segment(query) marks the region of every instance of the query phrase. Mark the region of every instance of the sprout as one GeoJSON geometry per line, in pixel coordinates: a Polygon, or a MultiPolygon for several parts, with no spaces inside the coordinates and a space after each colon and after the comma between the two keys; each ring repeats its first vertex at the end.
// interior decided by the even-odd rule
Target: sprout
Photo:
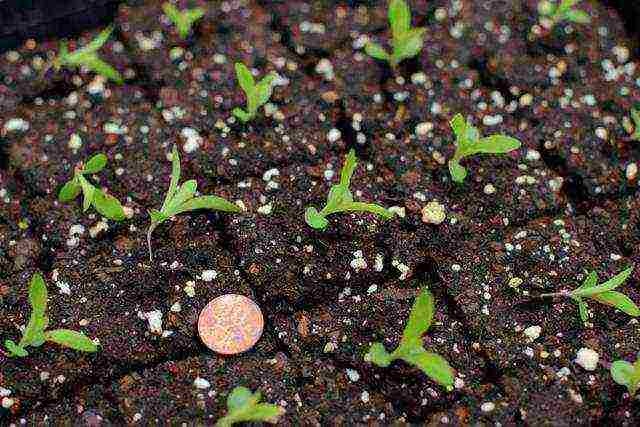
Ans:
{"type": "Polygon", "coordinates": [[[411,28],[411,12],[407,3],[403,0],[391,0],[389,4],[388,17],[392,33],[392,52],[388,53],[381,45],[373,42],[368,42],[365,47],[366,53],[370,56],[377,59],[388,61],[392,67],[396,67],[402,60],[416,56],[423,47],[423,39],[425,28],[419,27],[411,28]]]}
{"type": "Polygon", "coordinates": [[[194,23],[203,17],[205,12],[202,8],[185,9],[181,11],[177,9],[174,5],[166,1],[162,6],[163,11],[175,26],[181,39],[186,39],[189,34],[194,23]]]}
{"type": "Polygon", "coordinates": [[[83,211],[87,211],[91,204],[104,217],[118,221],[124,220],[125,216],[123,208],[119,201],[114,197],[93,186],[84,176],[97,173],[103,169],[107,162],[107,157],[101,153],[92,157],[84,164],[81,163],[75,168],[74,177],[63,186],[60,191],[58,197],[61,202],[68,202],[75,199],[82,191],[83,197],[83,211]]]}
{"type": "Polygon", "coordinates": [[[519,148],[521,144],[517,139],[510,137],[498,134],[487,137],[481,138],[478,129],[467,122],[461,114],[456,114],[450,124],[456,136],[456,150],[452,159],[448,162],[450,173],[454,181],[461,184],[467,176],[467,169],[460,165],[460,160],[466,157],[478,154],[504,154],[519,148]]]}
{"type": "Polygon", "coordinates": [[[572,291],[563,291],[555,293],[540,294],[539,298],[552,297],[565,297],[570,298],[578,304],[579,313],[582,321],[586,323],[589,317],[587,304],[583,300],[587,298],[601,303],[612,306],[634,317],[640,316],[640,310],[630,298],[623,294],[614,290],[628,279],[634,267],[630,267],[602,284],[597,285],[598,279],[597,273],[594,271],[588,274],[581,286],[572,291]]]}
{"type": "Polygon", "coordinates": [[[566,20],[574,23],[583,24],[587,24],[591,22],[591,18],[587,12],[575,8],[576,5],[583,0],[561,0],[559,5],[556,0],[543,0],[538,3],[538,13],[548,21],[549,25],[545,25],[549,28],[551,28],[561,21],[566,20]]]}
{"type": "Polygon", "coordinates": [[[247,111],[237,107],[232,111],[233,115],[245,123],[253,119],[256,115],[259,107],[267,103],[272,93],[272,85],[276,76],[273,74],[266,75],[260,82],[256,84],[254,79],[248,68],[242,63],[235,63],[236,77],[240,86],[244,92],[247,100],[247,111]]]}
{"type": "Polygon", "coordinates": [[[197,186],[196,180],[188,180],[181,185],[177,185],[180,179],[180,158],[175,144],[172,153],[172,172],[170,185],[163,204],[160,211],[154,209],[149,211],[151,222],[147,232],[147,239],[150,261],[153,261],[151,241],[152,234],[156,227],[165,221],[181,213],[202,209],[217,210],[227,212],[239,212],[240,208],[222,198],[215,196],[205,196],[195,197],[197,186]]]}
{"type": "Polygon", "coordinates": [[[25,357],[29,354],[26,350],[26,347],[38,347],[47,342],[52,342],[78,351],[91,352],[97,352],[97,347],[90,339],[80,332],[64,329],[58,329],[46,331],[49,319],[46,314],[48,296],[46,286],[43,278],[40,273],[35,273],[32,277],[29,289],[29,300],[32,309],[28,324],[24,330],[21,340],[17,344],[11,340],[4,340],[5,347],[10,357],[25,357]]]}
{"type": "Polygon", "coordinates": [[[123,84],[123,79],[119,72],[110,65],[99,58],[97,52],[106,42],[110,36],[113,30],[113,26],[110,26],[100,33],[95,39],[85,46],[69,53],[66,42],[61,42],[59,55],[53,60],[53,64],[56,70],[65,67],[71,69],[83,66],[108,79],[110,79],[119,84],[123,84]]]}
{"type": "Polygon", "coordinates": [[[353,196],[349,189],[351,179],[357,165],[357,160],[353,148],[348,154],[341,173],[340,184],[331,186],[325,207],[319,213],[315,207],[307,207],[305,214],[305,220],[308,225],[316,229],[325,229],[329,223],[325,216],[335,213],[353,211],[368,212],[373,213],[387,219],[393,217],[393,213],[386,209],[378,205],[353,201],[353,196]]]}
{"type": "Polygon", "coordinates": [[[243,422],[259,421],[272,423],[276,423],[279,417],[283,415],[285,411],[281,406],[273,404],[259,403],[261,396],[260,392],[252,393],[249,389],[239,386],[234,388],[227,399],[227,405],[228,411],[227,415],[217,421],[216,427],[228,427],[236,423],[243,422]]]}
{"type": "Polygon", "coordinates": [[[434,312],[434,300],[432,295],[426,287],[419,294],[413,306],[399,345],[393,352],[388,353],[382,343],[378,342],[372,344],[369,351],[365,356],[365,360],[382,367],[388,367],[394,360],[399,359],[417,367],[433,380],[451,391],[454,383],[454,372],[447,360],[438,354],[426,351],[423,346],[422,337],[427,331],[432,323],[434,312]]]}
{"type": "Polygon", "coordinates": [[[630,394],[633,398],[640,387],[640,357],[632,364],[626,361],[619,360],[612,363],[610,369],[611,376],[616,383],[627,387],[630,394]]]}

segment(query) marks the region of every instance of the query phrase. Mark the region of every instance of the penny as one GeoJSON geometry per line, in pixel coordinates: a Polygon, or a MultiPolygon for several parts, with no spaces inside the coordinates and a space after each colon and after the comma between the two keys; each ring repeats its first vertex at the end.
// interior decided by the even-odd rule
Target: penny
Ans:
{"type": "Polygon", "coordinates": [[[198,321],[198,332],[205,345],[215,352],[227,355],[236,354],[246,351],[253,347],[262,335],[264,324],[262,312],[254,301],[242,295],[234,294],[225,294],[210,301],[201,312],[198,321]]]}

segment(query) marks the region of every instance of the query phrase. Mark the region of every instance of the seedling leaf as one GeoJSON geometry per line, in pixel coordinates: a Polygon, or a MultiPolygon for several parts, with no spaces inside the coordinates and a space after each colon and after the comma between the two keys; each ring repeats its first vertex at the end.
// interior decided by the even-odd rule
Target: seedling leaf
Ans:
{"type": "Polygon", "coordinates": [[[226,212],[237,213],[241,212],[240,208],[236,205],[220,197],[214,196],[200,196],[192,199],[182,204],[176,212],[176,214],[202,209],[216,210],[226,212]]]}
{"type": "Polygon", "coordinates": [[[63,185],[59,193],[58,199],[62,202],[68,202],[75,199],[79,195],[81,191],[81,187],[78,183],[76,179],[74,178],[63,185]]]}
{"type": "Polygon", "coordinates": [[[268,74],[257,84],[248,68],[242,63],[235,63],[236,77],[240,86],[243,90],[247,99],[247,107],[246,111],[236,107],[231,113],[243,122],[246,122],[254,118],[258,111],[259,107],[267,103],[272,94],[273,84],[276,77],[274,74],[268,74]]]}
{"type": "Polygon", "coordinates": [[[472,154],[505,154],[520,148],[521,144],[517,139],[511,137],[500,135],[493,135],[488,137],[482,138],[473,147],[474,149],[472,154]]]}
{"type": "Polygon", "coordinates": [[[100,153],[95,155],[88,160],[84,166],[82,170],[82,174],[93,174],[97,173],[103,169],[106,165],[107,161],[107,155],[100,153]]]}
{"type": "Polygon", "coordinates": [[[247,96],[255,91],[255,81],[253,76],[248,68],[242,63],[235,63],[236,76],[239,84],[247,96]]]}
{"type": "Polygon", "coordinates": [[[66,329],[57,329],[45,333],[46,340],[78,351],[91,352],[97,352],[97,346],[87,337],[82,333],[66,329]]]}
{"type": "Polygon", "coordinates": [[[405,59],[413,57],[419,53],[423,46],[423,41],[425,30],[424,28],[416,28],[411,30],[410,30],[399,38],[397,43],[394,43],[393,54],[394,60],[398,63],[405,59]]]}
{"type": "Polygon", "coordinates": [[[465,167],[461,166],[457,161],[452,159],[448,161],[449,170],[453,180],[458,183],[463,183],[468,173],[465,167]]]}
{"type": "Polygon", "coordinates": [[[615,382],[628,388],[630,396],[634,397],[640,385],[640,361],[637,360],[634,364],[632,364],[626,361],[619,360],[612,363],[610,369],[611,376],[615,382]]]}
{"type": "Polygon", "coordinates": [[[589,287],[583,289],[579,289],[574,291],[574,295],[584,297],[588,297],[608,291],[612,290],[616,288],[625,282],[629,277],[633,271],[633,267],[630,267],[618,274],[601,285],[589,287]]]}
{"type": "Polygon", "coordinates": [[[28,356],[28,352],[22,347],[21,348],[18,344],[17,346],[14,341],[10,340],[5,340],[4,344],[6,349],[11,357],[24,357],[28,356]]]}
{"type": "Polygon", "coordinates": [[[125,216],[123,208],[118,200],[114,197],[105,193],[99,189],[95,189],[94,194],[93,204],[96,210],[102,215],[107,218],[119,221],[124,220],[125,216]]]}
{"type": "Polygon", "coordinates": [[[178,151],[175,144],[172,149],[172,170],[170,184],[163,204],[161,210],[165,211],[169,203],[173,198],[178,188],[178,184],[180,179],[181,173],[181,167],[179,155],[178,151]]]}
{"type": "Polygon", "coordinates": [[[640,141],[640,113],[637,109],[632,109],[631,112],[631,116],[634,123],[634,132],[631,137],[631,139],[636,141],[640,141]]]}
{"type": "Polygon", "coordinates": [[[637,317],[640,316],[640,310],[636,304],[628,297],[620,292],[614,291],[607,291],[602,293],[594,295],[591,298],[599,302],[616,308],[633,317],[637,317]]]}
{"type": "Polygon", "coordinates": [[[95,187],[88,182],[82,175],[77,175],[78,179],[80,182],[82,188],[83,198],[83,211],[86,212],[91,205],[94,199],[95,191],[95,187]]]}
{"type": "Polygon", "coordinates": [[[421,337],[426,333],[432,322],[434,313],[434,302],[432,294],[426,289],[418,294],[411,311],[400,343],[400,347],[407,346],[415,347],[417,345],[421,345],[421,337]]]}
{"type": "Polygon", "coordinates": [[[85,46],[81,48],[73,53],[81,54],[92,53],[96,52],[103,47],[103,46],[107,41],[110,37],[114,29],[114,26],[109,26],[99,33],[100,34],[85,46]]]}
{"type": "Polygon", "coordinates": [[[587,24],[591,22],[590,16],[587,12],[575,8],[576,5],[582,1],[580,0],[561,0],[559,5],[556,0],[542,0],[539,4],[538,9],[539,13],[549,19],[551,27],[564,20],[579,24],[587,24]]]}
{"type": "Polygon", "coordinates": [[[394,37],[403,35],[411,28],[411,15],[410,8],[404,0],[391,0],[389,4],[388,13],[388,17],[394,37]]]}
{"type": "Polygon", "coordinates": [[[327,199],[325,206],[320,212],[314,207],[307,207],[305,211],[305,220],[308,225],[316,229],[324,229],[328,224],[327,216],[334,213],[353,211],[360,212],[369,212],[386,219],[393,217],[393,214],[386,209],[378,205],[353,201],[353,196],[349,189],[350,183],[357,164],[357,159],[355,155],[355,151],[351,149],[347,156],[341,172],[340,183],[331,187],[327,199]]]}
{"type": "Polygon", "coordinates": [[[182,39],[186,39],[188,36],[194,23],[198,20],[203,17],[205,12],[202,8],[186,9],[180,11],[172,4],[166,1],[162,6],[163,11],[166,15],[176,27],[179,35],[182,39]]]}
{"type": "Polygon", "coordinates": [[[426,375],[449,390],[453,388],[455,377],[455,373],[447,361],[441,356],[434,353],[422,350],[403,355],[402,359],[409,363],[414,365],[421,369],[426,375]]]}
{"type": "Polygon", "coordinates": [[[393,360],[400,359],[419,368],[433,380],[449,390],[453,387],[455,376],[454,370],[444,358],[434,353],[425,350],[422,343],[422,336],[428,329],[432,322],[434,311],[434,304],[433,297],[425,286],[419,293],[413,306],[399,346],[391,353],[387,352],[382,343],[373,343],[364,359],[382,367],[388,367],[393,360]]]}
{"type": "Polygon", "coordinates": [[[368,42],[365,46],[365,52],[370,56],[376,59],[388,61],[390,60],[390,55],[385,51],[383,47],[378,44],[374,42],[368,42]]]}
{"type": "Polygon", "coordinates": [[[280,416],[284,414],[285,410],[278,405],[273,404],[259,403],[261,396],[259,392],[253,393],[247,388],[239,386],[232,391],[227,399],[228,414],[216,422],[216,427],[228,427],[235,423],[255,421],[259,421],[275,423],[280,416]]]}
{"type": "Polygon", "coordinates": [[[117,70],[94,54],[95,55],[88,55],[84,60],[82,64],[92,71],[98,74],[119,84],[123,84],[124,81],[121,75],[117,70]]]}

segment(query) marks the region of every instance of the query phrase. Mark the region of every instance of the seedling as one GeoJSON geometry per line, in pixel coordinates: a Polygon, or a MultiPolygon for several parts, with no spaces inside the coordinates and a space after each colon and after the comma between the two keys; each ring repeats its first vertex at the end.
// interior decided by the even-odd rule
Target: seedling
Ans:
{"type": "Polygon", "coordinates": [[[91,157],[85,164],[81,163],[76,166],[73,179],[67,182],[61,189],[58,197],[61,202],[68,202],[74,200],[82,191],[83,197],[83,211],[87,211],[91,205],[104,217],[118,221],[124,220],[125,216],[123,208],[119,201],[114,197],[97,188],[90,183],[85,176],[97,173],[103,169],[107,162],[107,156],[101,153],[91,157]]]}
{"type": "Polygon", "coordinates": [[[181,39],[186,39],[188,36],[194,23],[203,17],[205,12],[202,8],[198,8],[179,10],[172,4],[168,2],[164,2],[162,8],[164,13],[171,21],[175,26],[181,39]]]}
{"type": "Polygon", "coordinates": [[[66,329],[58,329],[46,331],[49,319],[46,314],[48,296],[46,286],[43,278],[39,273],[35,273],[32,277],[29,289],[29,299],[31,307],[31,314],[27,325],[23,332],[23,336],[17,344],[11,340],[5,340],[4,345],[10,357],[25,357],[29,354],[25,347],[38,347],[42,345],[46,342],[52,342],[78,351],[91,352],[97,352],[97,346],[87,337],[82,333],[66,329]]]}
{"type": "Polygon", "coordinates": [[[478,129],[466,121],[461,114],[456,114],[450,123],[456,137],[456,150],[452,159],[448,161],[449,170],[453,180],[458,183],[463,183],[468,173],[465,167],[460,164],[460,160],[466,157],[478,154],[505,154],[520,148],[521,144],[517,139],[503,135],[495,134],[487,137],[481,138],[478,129]]]}
{"type": "Polygon", "coordinates": [[[235,63],[236,77],[240,86],[244,92],[247,100],[247,107],[246,111],[238,107],[234,108],[232,112],[238,119],[245,123],[253,119],[256,115],[259,108],[267,103],[272,93],[272,85],[276,76],[273,74],[266,75],[261,81],[256,84],[253,76],[248,68],[242,63],[235,63]]]}
{"type": "Polygon", "coordinates": [[[261,396],[260,392],[252,393],[249,389],[239,386],[234,388],[227,399],[228,414],[216,422],[216,427],[228,427],[236,423],[243,422],[263,422],[276,423],[279,417],[283,415],[286,411],[280,406],[275,404],[259,403],[261,396]]]}
{"type": "Polygon", "coordinates": [[[543,0],[538,3],[538,13],[549,22],[548,28],[551,28],[561,21],[567,20],[567,21],[579,24],[587,24],[591,22],[590,15],[585,11],[577,9],[575,6],[583,0],[560,0],[559,5],[557,0],[543,0]]]}
{"type": "Polygon", "coordinates": [[[392,52],[388,53],[381,45],[373,42],[368,42],[365,47],[366,53],[372,57],[381,60],[388,61],[391,66],[395,68],[402,60],[416,56],[423,47],[423,39],[425,28],[421,27],[411,28],[411,12],[409,7],[404,0],[391,0],[389,4],[388,17],[392,33],[392,52]]]}
{"type": "Polygon", "coordinates": [[[161,223],[181,213],[202,209],[217,210],[227,212],[240,212],[240,208],[222,198],[215,196],[205,196],[195,197],[197,186],[196,180],[189,180],[178,186],[181,172],[180,167],[180,158],[175,144],[172,151],[172,173],[169,188],[160,211],[153,209],[149,211],[151,222],[147,232],[147,239],[150,261],[153,261],[151,241],[152,233],[161,223]]]}
{"type": "Polygon", "coordinates": [[[392,353],[388,353],[382,343],[378,342],[372,344],[369,351],[365,356],[365,360],[373,363],[381,367],[387,367],[395,360],[400,359],[419,368],[433,380],[451,391],[453,387],[455,373],[445,358],[439,355],[425,350],[422,343],[422,337],[427,331],[432,323],[435,308],[433,296],[428,289],[424,287],[419,294],[413,306],[399,345],[392,353]]]}
{"type": "Polygon", "coordinates": [[[110,65],[99,58],[97,51],[104,45],[109,38],[113,30],[113,26],[110,26],[100,33],[95,39],[85,46],[77,49],[72,52],[68,52],[68,46],[67,42],[61,42],[60,47],[60,52],[53,62],[54,68],[58,70],[63,67],[71,69],[83,66],[108,79],[110,79],[119,84],[124,82],[122,77],[118,71],[110,65]]]}
{"type": "Polygon", "coordinates": [[[349,189],[351,179],[357,165],[357,160],[353,148],[348,154],[341,173],[340,184],[331,186],[325,207],[319,213],[315,207],[307,207],[305,214],[305,220],[308,225],[316,229],[325,229],[328,224],[327,216],[334,213],[353,211],[368,212],[373,213],[387,219],[393,217],[393,213],[378,205],[358,202],[353,202],[353,196],[349,189]]]}
{"type": "Polygon", "coordinates": [[[640,142],[640,113],[637,109],[632,109],[631,112],[631,116],[633,120],[634,124],[634,131],[631,137],[631,140],[638,141],[640,142]]]}
{"type": "Polygon", "coordinates": [[[614,381],[619,384],[627,387],[630,394],[633,398],[640,387],[640,357],[633,364],[622,360],[614,361],[610,368],[611,375],[614,381]]]}
{"type": "Polygon", "coordinates": [[[628,279],[634,267],[630,267],[598,286],[598,277],[595,271],[589,273],[581,286],[571,292],[567,290],[554,293],[541,294],[539,298],[552,297],[565,297],[570,298],[578,304],[579,313],[581,318],[585,324],[588,320],[588,307],[584,300],[588,298],[604,304],[612,306],[631,316],[635,317],[640,316],[640,310],[630,298],[623,294],[614,290],[628,279]]]}

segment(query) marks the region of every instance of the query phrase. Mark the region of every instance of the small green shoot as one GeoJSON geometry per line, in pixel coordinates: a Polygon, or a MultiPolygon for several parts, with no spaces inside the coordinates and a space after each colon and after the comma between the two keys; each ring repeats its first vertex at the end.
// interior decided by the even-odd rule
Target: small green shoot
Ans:
{"type": "Polygon", "coordinates": [[[628,391],[632,398],[633,398],[640,387],[640,357],[633,364],[622,360],[615,361],[611,364],[610,371],[612,378],[616,383],[627,387],[628,391]]]}
{"type": "Polygon", "coordinates": [[[256,115],[259,108],[267,103],[272,94],[273,84],[276,76],[271,73],[265,76],[257,85],[253,76],[248,68],[242,63],[235,63],[236,77],[240,86],[244,92],[247,100],[247,107],[246,111],[238,107],[233,109],[232,114],[244,123],[253,119],[256,115]]]}
{"type": "Polygon", "coordinates": [[[194,23],[204,16],[205,12],[202,8],[185,9],[181,11],[169,2],[164,2],[162,8],[164,13],[171,21],[175,26],[181,39],[186,39],[188,36],[194,23]]]}
{"type": "Polygon", "coordinates": [[[305,220],[312,228],[325,230],[328,224],[327,216],[334,213],[353,211],[368,212],[373,213],[386,219],[393,217],[393,213],[378,205],[353,201],[353,196],[349,189],[351,179],[357,165],[357,160],[355,155],[355,151],[351,149],[347,156],[346,160],[341,172],[340,183],[331,187],[325,206],[319,213],[315,207],[307,207],[305,214],[305,220]]]}
{"type": "Polygon", "coordinates": [[[48,296],[46,286],[43,278],[40,273],[35,273],[32,277],[29,289],[29,301],[32,309],[30,317],[21,339],[17,344],[11,340],[5,340],[4,345],[10,357],[25,357],[29,354],[25,347],[38,347],[42,345],[46,342],[52,342],[78,351],[91,352],[97,352],[97,347],[90,339],[80,332],[64,329],[46,330],[49,320],[46,314],[48,296]]]}
{"type": "Polygon", "coordinates": [[[541,16],[549,22],[548,28],[551,28],[560,22],[565,20],[577,24],[587,24],[591,22],[590,15],[585,11],[577,9],[575,6],[583,0],[560,0],[559,5],[556,0],[543,0],[538,3],[538,11],[541,16]]]}
{"type": "Polygon", "coordinates": [[[382,343],[378,342],[372,344],[369,351],[365,356],[365,360],[373,363],[381,367],[388,367],[394,360],[399,359],[417,367],[433,380],[443,386],[449,391],[453,389],[455,374],[448,361],[438,354],[426,351],[423,346],[422,337],[427,331],[432,323],[435,309],[433,296],[426,287],[420,291],[413,306],[399,345],[393,352],[388,353],[382,343]]]}
{"type": "Polygon", "coordinates": [[[279,417],[283,415],[286,411],[281,406],[274,404],[260,403],[261,397],[260,392],[252,393],[249,389],[239,386],[234,388],[227,398],[227,407],[228,411],[227,415],[217,421],[216,427],[229,427],[236,423],[245,422],[263,422],[276,423],[279,417]]]}
{"type": "Polygon", "coordinates": [[[392,52],[388,53],[381,45],[373,42],[368,42],[365,47],[365,52],[370,56],[377,59],[387,61],[394,69],[402,60],[416,56],[422,50],[425,28],[419,27],[411,28],[411,12],[409,7],[405,0],[391,0],[389,4],[388,17],[392,33],[392,52]]]}
{"type": "Polygon", "coordinates": [[[453,157],[448,163],[450,173],[454,181],[458,183],[463,183],[467,175],[467,170],[459,163],[462,158],[478,154],[505,154],[520,148],[521,144],[517,139],[503,135],[495,134],[487,137],[481,138],[478,129],[466,121],[461,114],[456,114],[450,123],[456,137],[456,150],[453,157]]]}
{"type": "Polygon", "coordinates": [[[149,211],[151,222],[147,232],[147,239],[150,261],[153,262],[151,239],[153,231],[163,222],[181,213],[202,209],[215,210],[227,212],[240,212],[240,208],[234,204],[229,202],[222,198],[215,196],[205,196],[195,197],[197,186],[196,180],[189,180],[179,185],[180,176],[181,172],[180,167],[180,160],[177,148],[174,144],[172,152],[172,173],[169,188],[160,211],[153,209],[149,211]]]}
{"type": "Polygon", "coordinates": [[[121,221],[125,219],[123,207],[117,199],[92,185],[85,176],[97,173],[103,169],[107,162],[107,156],[101,153],[93,156],[84,164],[81,163],[75,168],[74,177],[63,186],[60,191],[58,197],[61,202],[69,202],[73,200],[82,192],[83,196],[83,211],[87,211],[91,205],[103,216],[112,220],[121,221]]]}
{"type": "Polygon", "coordinates": [[[85,46],[77,49],[72,52],[68,52],[68,46],[66,42],[61,42],[59,55],[53,61],[54,68],[58,70],[62,67],[71,69],[83,66],[106,78],[112,80],[118,84],[123,84],[124,81],[120,73],[110,65],[99,58],[97,51],[104,45],[110,36],[113,30],[113,25],[104,30],[93,40],[85,46]]]}
{"type": "Polygon", "coordinates": [[[634,131],[632,135],[631,136],[631,140],[637,141],[640,142],[640,113],[637,109],[632,109],[631,112],[631,117],[634,123],[634,131]]]}
{"type": "Polygon", "coordinates": [[[563,291],[555,293],[540,294],[539,298],[552,297],[564,297],[571,298],[578,306],[580,317],[585,324],[588,320],[588,308],[585,299],[590,299],[614,307],[627,314],[634,317],[640,316],[640,310],[634,302],[624,294],[613,290],[629,279],[634,267],[630,267],[598,286],[598,277],[595,271],[590,272],[585,279],[582,285],[573,291],[563,291]]]}

